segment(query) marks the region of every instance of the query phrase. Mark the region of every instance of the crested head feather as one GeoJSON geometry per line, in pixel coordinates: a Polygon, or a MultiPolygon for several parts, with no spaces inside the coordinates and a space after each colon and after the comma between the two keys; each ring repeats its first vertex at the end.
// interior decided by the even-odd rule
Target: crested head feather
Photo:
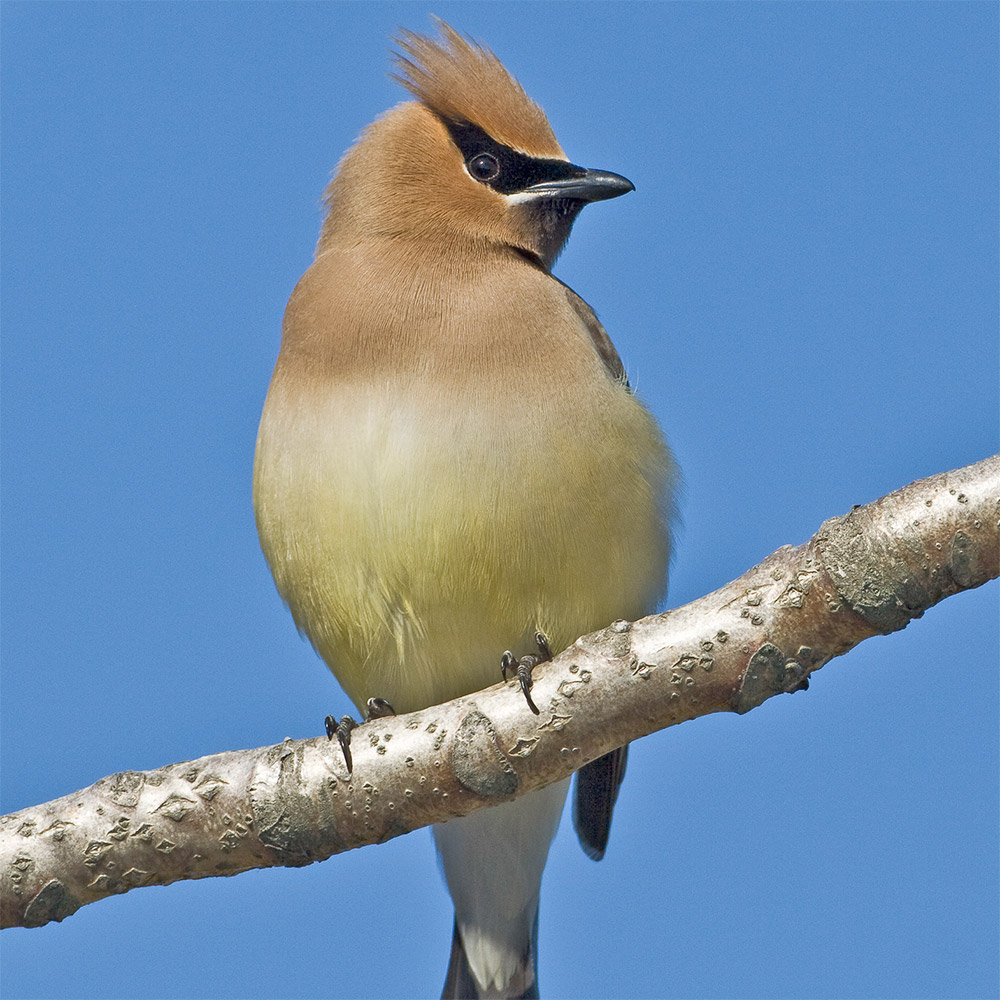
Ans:
{"type": "Polygon", "coordinates": [[[407,55],[395,54],[395,61],[400,73],[391,75],[441,118],[477,125],[499,142],[532,156],[566,159],[543,110],[529,97],[492,51],[462,36],[444,21],[435,18],[442,37],[440,41],[402,28],[395,41],[407,55]]]}

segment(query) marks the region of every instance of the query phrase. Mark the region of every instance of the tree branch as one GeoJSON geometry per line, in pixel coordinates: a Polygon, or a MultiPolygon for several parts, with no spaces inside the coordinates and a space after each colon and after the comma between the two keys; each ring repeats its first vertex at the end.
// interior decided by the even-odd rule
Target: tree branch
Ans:
{"type": "Polygon", "coordinates": [[[35,926],[64,919],[86,903],[134,888],[274,866],[299,866],[506,800],[554,782],[615,747],[679,722],[718,711],[748,712],[773,695],[806,689],[810,673],[870,636],[897,631],[942,599],[1000,576],[1000,455],[961,469],[922,480],[825,523],[806,545],[782,547],[737,580],[683,607],[633,623],[619,622],[581,639],[535,672],[534,697],[542,712],[532,716],[512,681],[411,715],[372,721],[353,733],[354,771],[348,774],[338,745],[324,737],[208,756],[146,772],[114,774],[79,792],[0,818],[0,926],[35,926]]]}

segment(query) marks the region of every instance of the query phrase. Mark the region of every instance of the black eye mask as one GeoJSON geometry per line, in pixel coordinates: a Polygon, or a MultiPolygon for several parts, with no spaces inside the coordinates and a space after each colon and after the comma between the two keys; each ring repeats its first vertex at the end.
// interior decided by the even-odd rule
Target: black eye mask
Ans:
{"type": "Polygon", "coordinates": [[[519,193],[541,182],[579,178],[586,173],[584,169],[560,159],[531,157],[496,141],[480,128],[467,122],[442,119],[452,138],[462,155],[470,175],[478,181],[505,195],[519,193]]]}

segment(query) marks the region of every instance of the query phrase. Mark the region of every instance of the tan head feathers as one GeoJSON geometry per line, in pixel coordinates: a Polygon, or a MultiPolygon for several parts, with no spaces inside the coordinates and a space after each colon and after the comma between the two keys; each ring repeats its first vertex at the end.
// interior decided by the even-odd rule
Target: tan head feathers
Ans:
{"type": "Polygon", "coordinates": [[[464,38],[445,22],[435,18],[441,35],[440,41],[402,28],[396,41],[406,55],[396,54],[395,61],[400,73],[392,75],[417,98],[441,117],[477,125],[498,141],[533,156],[566,158],[542,109],[531,99],[490,50],[464,38]]]}

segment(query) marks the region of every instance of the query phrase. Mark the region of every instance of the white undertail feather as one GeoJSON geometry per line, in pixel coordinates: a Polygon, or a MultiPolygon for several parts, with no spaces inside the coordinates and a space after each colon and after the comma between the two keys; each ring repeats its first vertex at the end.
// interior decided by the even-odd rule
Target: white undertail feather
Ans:
{"type": "Polygon", "coordinates": [[[525,963],[525,944],[531,941],[538,910],[542,875],[552,840],[556,833],[569,784],[569,779],[520,798],[434,827],[434,836],[456,911],[456,918],[464,943],[466,956],[477,981],[500,996],[513,981],[523,993],[534,981],[533,955],[525,963]]]}

